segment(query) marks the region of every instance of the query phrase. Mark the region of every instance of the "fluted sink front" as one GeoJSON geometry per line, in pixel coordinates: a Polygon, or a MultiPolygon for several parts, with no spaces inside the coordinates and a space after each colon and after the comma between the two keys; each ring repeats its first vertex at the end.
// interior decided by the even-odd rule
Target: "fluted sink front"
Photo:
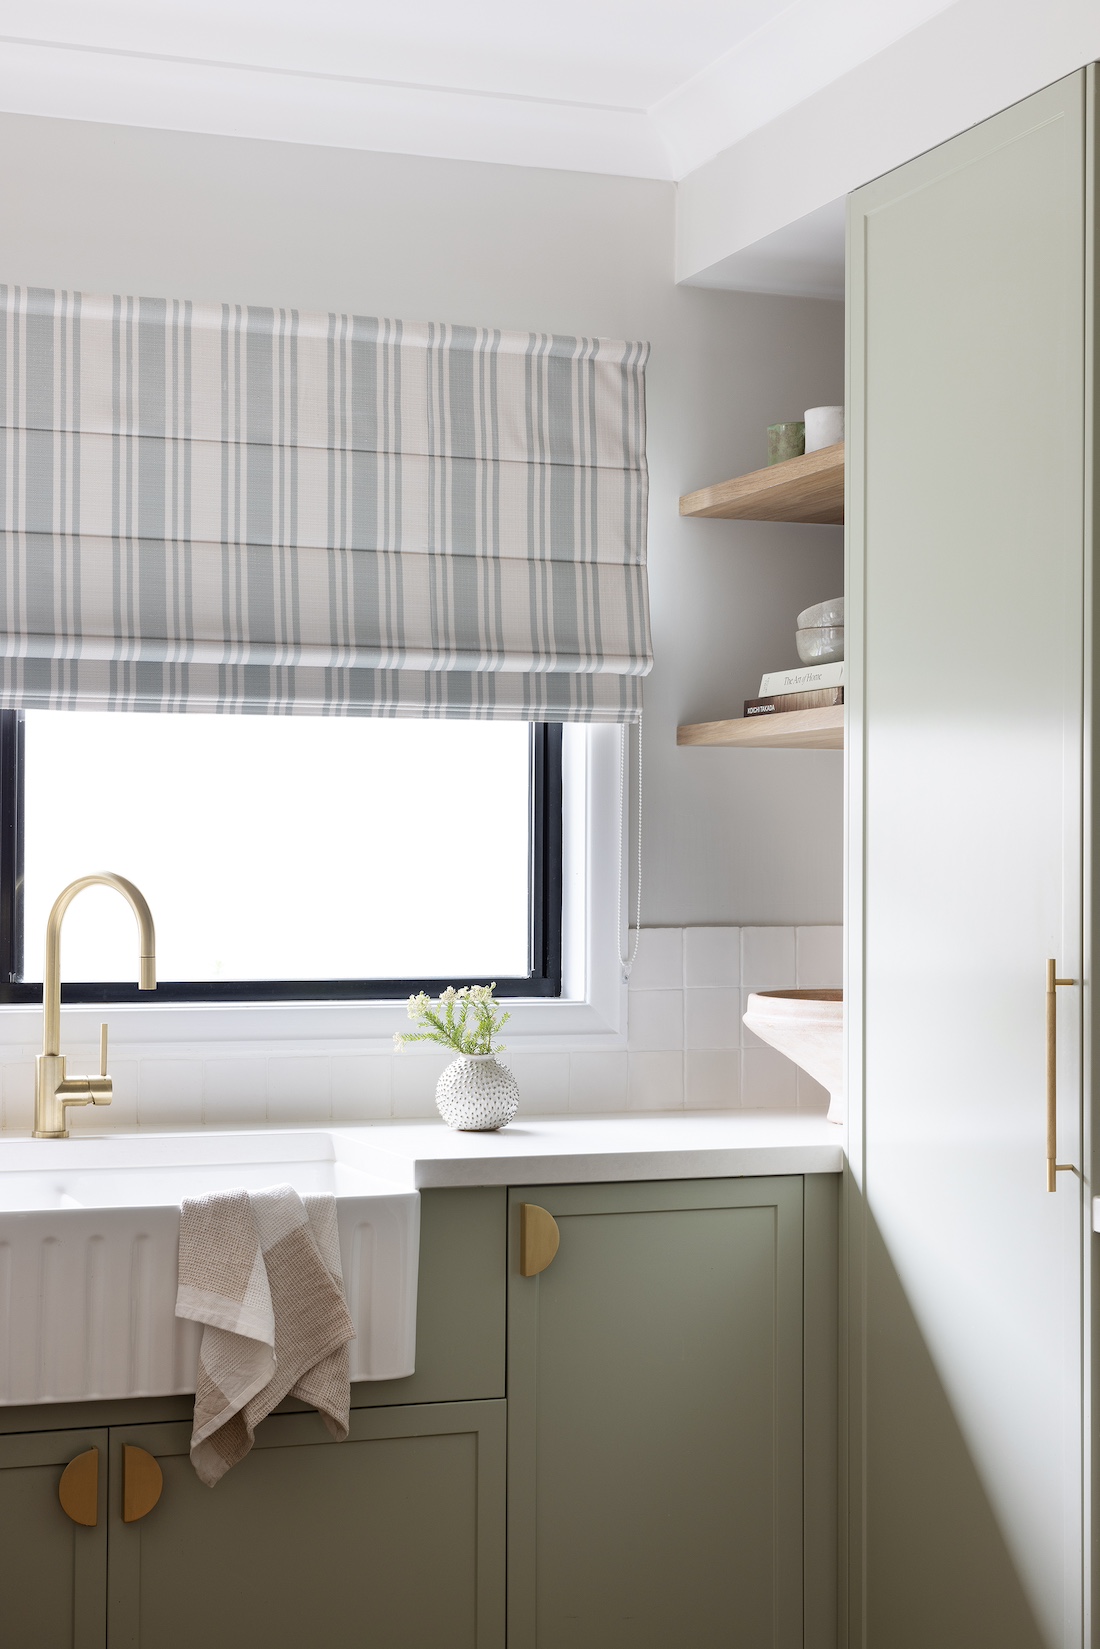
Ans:
{"type": "Polygon", "coordinates": [[[200,1325],[174,1317],[178,1269],[179,1208],[183,1198],[235,1187],[255,1189],[287,1182],[301,1193],[332,1192],[336,1197],[345,1290],[357,1337],[350,1348],[352,1379],[388,1379],[409,1375],[414,1369],[419,1233],[419,1194],[370,1175],[361,1165],[354,1132],[286,1130],[6,1142],[0,1152],[0,1404],[160,1395],[193,1391],[200,1325]]]}

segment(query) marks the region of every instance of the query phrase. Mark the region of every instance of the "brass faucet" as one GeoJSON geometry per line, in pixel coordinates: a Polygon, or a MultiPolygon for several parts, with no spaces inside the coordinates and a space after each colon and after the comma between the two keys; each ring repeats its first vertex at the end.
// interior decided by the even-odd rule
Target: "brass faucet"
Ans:
{"type": "Polygon", "coordinates": [[[103,885],[117,890],[132,906],[140,932],[139,990],[151,990],[156,988],[154,923],[146,899],[132,883],[114,873],[95,873],[78,879],[65,888],[54,903],[47,922],[43,987],[44,1031],[43,1053],[36,1059],[34,1138],[68,1138],[65,1108],[74,1105],[110,1105],[114,1088],[107,1070],[107,1024],[101,1025],[100,1072],[97,1077],[65,1077],[66,1060],[60,1053],[60,937],[63,918],[74,897],[89,886],[103,885]]]}

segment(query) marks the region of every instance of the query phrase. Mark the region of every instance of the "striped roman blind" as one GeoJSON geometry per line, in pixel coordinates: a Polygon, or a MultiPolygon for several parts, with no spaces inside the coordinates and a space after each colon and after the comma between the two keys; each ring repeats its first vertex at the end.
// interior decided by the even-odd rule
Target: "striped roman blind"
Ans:
{"type": "Polygon", "coordinates": [[[645,345],[274,309],[2,287],[0,705],[27,707],[625,721],[639,716],[640,679],[651,666],[646,568],[645,345]]]}

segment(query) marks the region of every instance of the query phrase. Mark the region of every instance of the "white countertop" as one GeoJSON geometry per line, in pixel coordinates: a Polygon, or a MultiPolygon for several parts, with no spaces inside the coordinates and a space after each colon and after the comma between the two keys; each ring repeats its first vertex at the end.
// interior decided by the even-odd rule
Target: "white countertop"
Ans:
{"type": "Polygon", "coordinates": [[[458,1133],[435,1121],[385,1122],[354,1130],[369,1172],[420,1188],[567,1183],[841,1172],[845,1131],[820,1117],[759,1111],[730,1113],[654,1113],[639,1115],[521,1117],[497,1133],[458,1133]]]}
{"type": "MultiPolygon", "coordinates": [[[[397,1189],[752,1176],[841,1172],[844,1159],[844,1130],[816,1115],[746,1112],[523,1116],[496,1133],[456,1133],[437,1120],[386,1121],[349,1125],[97,1132],[55,1141],[0,1135],[0,1183],[10,1174],[54,1175],[89,1170],[164,1170],[189,1165],[247,1163],[274,1182],[284,1162],[344,1163],[397,1189]]],[[[110,1200],[133,1201],[138,1192],[133,1192],[110,1200]]]]}

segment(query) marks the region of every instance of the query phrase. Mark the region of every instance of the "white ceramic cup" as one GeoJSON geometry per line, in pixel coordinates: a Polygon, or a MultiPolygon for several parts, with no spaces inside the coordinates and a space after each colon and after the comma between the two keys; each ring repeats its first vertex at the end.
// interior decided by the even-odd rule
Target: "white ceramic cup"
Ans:
{"type": "Polygon", "coordinates": [[[806,410],[804,415],[805,425],[805,453],[816,451],[844,440],[844,407],[839,405],[818,407],[806,410]]]}

